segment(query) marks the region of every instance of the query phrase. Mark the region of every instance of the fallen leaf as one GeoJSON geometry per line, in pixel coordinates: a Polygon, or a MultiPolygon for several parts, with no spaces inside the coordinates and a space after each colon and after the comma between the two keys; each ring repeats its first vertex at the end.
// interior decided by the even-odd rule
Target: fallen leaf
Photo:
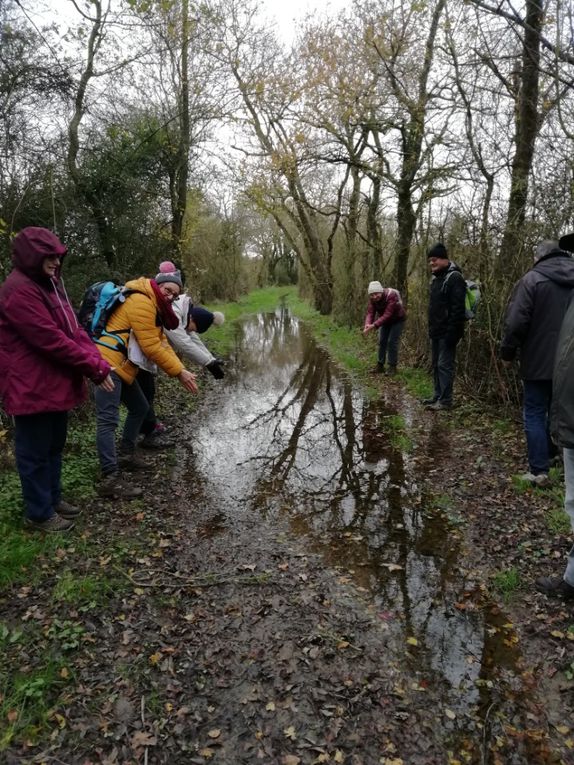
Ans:
{"type": "Polygon", "coordinates": [[[200,756],[205,758],[206,759],[210,759],[214,756],[215,752],[216,751],[210,748],[204,748],[199,751],[200,756]]]}
{"type": "Polygon", "coordinates": [[[281,763],[281,765],[297,765],[301,762],[300,758],[294,755],[286,755],[282,758],[281,763]]]}
{"type": "Polygon", "coordinates": [[[337,763],[343,763],[345,758],[344,759],[344,755],[341,750],[336,750],[334,757],[334,761],[337,763]]]}
{"type": "Polygon", "coordinates": [[[145,747],[155,746],[157,742],[157,738],[151,734],[147,732],[143,731],[138,731],[132,736],[131,743],[132,748],[136,748],[145,747]]]}
{"type": "Polygon", "coordinates": [[[448,719],[452,720],[456,719],[456,715],[453,711],[449,709],[445,709],[445,714],[448,719]]]}
{"type": "Polygon", "coordinates": [[[561,725],[556,727],[556,730],[563,735],[567,735],[570,731],[569,727],[565,725],[561,725]]]}
{"type": "Polygon", "coordinates": [[[267,711],[275,711],[276,707],[274,702],[272,701],[271,701],[267,703],[266,708],[267,711]]]}
{"type": "Polygon", "coordinates": [[[210,738],[215,739],[219,738],[222,732],[218,729],[212,729],[207,734],[210,738]]]}
{"type": "Polygon", "coordinates": [[[418,640],[414,637],[409,637],[406,642],[411,645],[416,646],[418,646],[418,640]]]}
{"type": "Polygon", "coordinates": [[[293,740],[297,739],[296,738],[296,732],[294,726],[290,725],[292,726],[287,727],[283,732],[285,736],[293,740]]]}

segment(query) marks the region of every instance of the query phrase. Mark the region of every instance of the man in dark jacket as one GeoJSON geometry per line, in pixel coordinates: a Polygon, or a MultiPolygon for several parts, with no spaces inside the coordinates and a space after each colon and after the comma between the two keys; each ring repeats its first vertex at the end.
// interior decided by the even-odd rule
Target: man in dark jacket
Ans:
{"type": "Polygon", "coordinates": [[[553,240],[544,240],[536,247],[533,267],[516,283],[507,308],[504,331],[500,352],[504,364],[508,367],[516,356],[520,354],[520,373],[523,379],[523,416],[527,445],[529,471],[523,478],[539,486],[548,485],[548,473],[553,446],[549,434],[549,415],[552,396],[552,376],[558,337],[574,284],[574,259],[553,240]]]}
{"type": "Polygon", "coordinates": [[[432,275],[429,304],[428,323],[431,345],[434,392],[432,398],[423,400],[428,409],[443,410],[452,408],[453,385],[455,372],[456,345],[464,335],[466,283],[458,266],[449,260],[446,247],[441,243],[437,243],[428,251],[427,255],[432,275]]]}
{"type": "MultiPolygon", "coordinates": [[[[574,348],[572,341],[574,334],[574,300],[571,299],[562,324],[557,344],[553,376],[553,393],[551,411],[551,432],[554,443],[563,449],[565,488],[564,508],[569,517],[574,531],[574,385],[574,348]]],[[[547,595],[568,600],[574,599],[574,546],[569,550],[566,568],[562,577],[541,577],[536,580],[536,588],[547,595]]],[[[560,238],[559,247],[574,253],[574,233],[560,238]]]]}

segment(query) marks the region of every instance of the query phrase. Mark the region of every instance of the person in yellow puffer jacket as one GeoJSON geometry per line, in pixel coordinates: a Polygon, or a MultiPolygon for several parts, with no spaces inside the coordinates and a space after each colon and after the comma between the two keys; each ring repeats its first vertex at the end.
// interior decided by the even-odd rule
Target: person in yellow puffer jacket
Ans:
{"type": "Polygon", "coordinates": [[[121,345],[104,334],[97,344],[101,354],[112,366],[111,376],[115,384],[114,391],[95,390],[97,421],[96,445],[103,478],[97,489],[102,496],[113,497],[133,498],[141,495],[141,490],[123,482],[120,476],[119,468],[135,469],[146,466],[135,454],[135,444],[149,405],[136,380],[138,367],[128,359],[127,348],[131,338],[136,340],[143,354],[171,377],[177,377],[185,389],[196,394],[197,388],[194,375],[185,368],[166,340],[163,329],[175,329],[178,325],[178,319],[170,305],[179,295],[182,288],[181,278],[176,274],[168,274],[153,280],[143,277],[127,282],[125,288],[131,292],[112,314],[106,325],[106,332],[118,336],[124,341],[121,345]],[[118,455],[115,444],[115,434],[119,421],[120,403],[124,403],[128,410],[118,455]]]}

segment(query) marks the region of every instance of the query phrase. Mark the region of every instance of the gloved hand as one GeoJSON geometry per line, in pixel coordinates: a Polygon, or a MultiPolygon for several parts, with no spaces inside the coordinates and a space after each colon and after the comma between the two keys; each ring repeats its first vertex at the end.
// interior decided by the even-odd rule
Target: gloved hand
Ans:
{"type": "Polygon", "coordinates": [[[215,359],[206,365],[206,369],[212,374],[215,379],[222,379],[224,376],[224,371],[221,366],[221,362],[219,359],[215,359]]]}

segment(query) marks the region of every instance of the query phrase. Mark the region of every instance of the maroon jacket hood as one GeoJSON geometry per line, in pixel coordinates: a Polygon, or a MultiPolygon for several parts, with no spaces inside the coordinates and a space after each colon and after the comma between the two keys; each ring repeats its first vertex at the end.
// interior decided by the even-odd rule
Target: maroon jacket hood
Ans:
{"type": "Polygon", "coordinates": [[[67,253],[67,249],[53,232],[45,228],[39,227],[26,227],[19,232],[12,242],[12,264],[19,270],[36,281],[43,278],[42,263],[46,257],[57,255],[62,258],[67,253]]]}

